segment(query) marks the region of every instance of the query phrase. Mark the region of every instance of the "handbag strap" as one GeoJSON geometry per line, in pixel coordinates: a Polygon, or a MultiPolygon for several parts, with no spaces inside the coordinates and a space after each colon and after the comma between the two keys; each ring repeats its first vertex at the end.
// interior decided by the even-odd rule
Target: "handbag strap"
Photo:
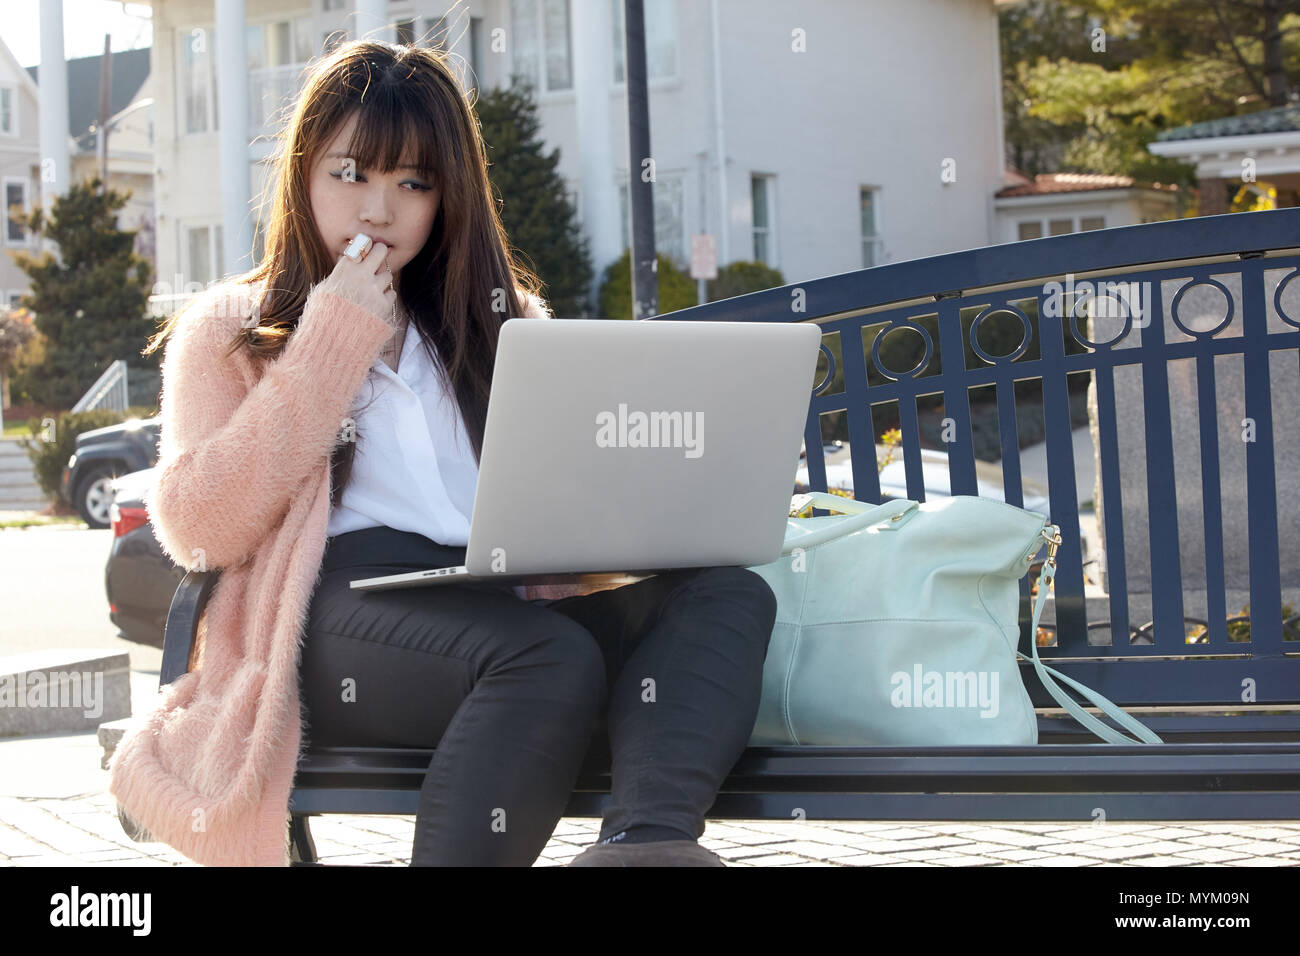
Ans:
{"type": "MultiPolygon", "coordinates": [[[[1157,744],[1165,742],[1147,727],[1102,695],[1065,675],[1043,664],[1039,658],[1037,648],[1037,633],[1042,612],[1050,585],[1054,579],[1055,567],[1054,553],[1060,538],[1049,546],[1049,556],[1042,566],[1030,632],[1033,664],[1042,684],[1063,708],[1088,729],[1108,742],[1114,744],[1150,743],[1157,744]],[[1135,740],[1112,728],[1089,714],[1069,697],[1053,680],[1052,675],[1072,687],[1114,720],[1139,738],[1135,740]]],[[[1028,661],[1032,660],[1017,650],[1017,659],[1028,661]]]]}
{"type": "Polygon", "coordinates": [[[811,504],[826,510],[836,510],[852,516],[827,523],[825,527],[802,534],[797,539],[787,539],[783,545],[782,555],[788,555],[796,548],[804,550],[878,524],[891,527],[909,513],[918,509],[920,503],[906,499],[896,499],[880,504],[873,504],[839,496],[816,492],[793,496],[790,511],[795,514],[811,504]]]}
{"type": "Polygon", "coordinates": [[[882,506],[852,498],[821,492],[812,491],[792,496],[790,514],[794,515],[811,504],[824,510],[832,510],[847,514],[853,514],[862,513],[882,506]]]}

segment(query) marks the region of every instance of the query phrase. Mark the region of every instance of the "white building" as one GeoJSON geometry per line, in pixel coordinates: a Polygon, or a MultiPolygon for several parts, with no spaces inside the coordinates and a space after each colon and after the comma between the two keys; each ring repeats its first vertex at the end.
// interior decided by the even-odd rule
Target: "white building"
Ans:
{"type": "MultiPolygon", "coordinates": [[[[760,260],[780,269],[789,282],[1003,241],[994,194],[1004,183],[997,8],[1017,0],[807,0],[645,0],[657,249],[686,266],[692,235],[703,231],[716,237],[718,261],[760,260]]],[[[257,202],[264,190],[277,117],[300,87],[305,67],[337,37],[446,43],[464,64],[467,83],[487,88],[508,84],[512,71],[534,78],[546,147],[556,149],[590,247],[596,276],[628,246],[626,97],[622,77],[622,0],[257,0],[153,0],[153,52],[158,279],[179,291],[249,267],[261,249],[257,202]]]]}
{"type": "Polygon", "coordinates": [[[30,75],[20,65],[7,46],[0,40],[0,178],[0,187],[3,191],[3,208],[0,215],[0,306],[17,305],[16,300],[28,289],[28,277],[13,261],[10,253],[20,251],[34,255],[38,250],[34,236],[17,222],[10,212],[20,210],[27,214],[39,199],[40,154],[38,116],[39,92],[30,75]]]}
{"type": "MultiPolygon", "coordinates": [[[[109,96],[107,186],[129,195],[126,204],[116,212],[117,227],[137,231],[134,251],[153,262],[154,258],[154,168],[150,55],[149,49],[112,52],[112,77],[109,96]]],[[[5,251],[22,251],[39,257],[40,247],[36,237],[18,223],[12,212],[30,213],[35,205],[50,202],[42,183],[40,111],[40,66],[21,68],[12,51],[0,40],[0,164],[4,199],[0,243],[5,251]]],[[[100,104],[101,54],[58,63],[58,69],[66,76],[63,144],[70,164],[72,183],[102,174],[97,126],[100,104]]],[[[29,290],[29,279],[8,254],[0,258],[0,305],[17,306],[17,299],[29,290]]]]}
{"type": "Polygon", "coordinates": [[[1032,179],[1008,169],[1006,186],[995,194],[995,203],[999,217],[1000,234],[996,242],[1009,242],[1179,218],[1182,213],[1179,207],[1181,189],[1175,184],[1141,183],[1128,176],[1085,173],[1042,173],[1032,179]]]}

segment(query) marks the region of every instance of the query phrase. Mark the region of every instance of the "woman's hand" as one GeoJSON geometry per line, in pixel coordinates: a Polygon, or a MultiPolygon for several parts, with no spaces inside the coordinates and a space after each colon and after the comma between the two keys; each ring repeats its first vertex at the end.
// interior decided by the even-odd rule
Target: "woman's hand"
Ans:
{"type": "Polygon", "coordinates": [[[314,288],[330,292],[370,310],[392,324],[396,293],[392,286],[392,275],[386,261],[388,247],[376,241],[361,261],[355,261],[341,251],[333,271],[314,288]]]}

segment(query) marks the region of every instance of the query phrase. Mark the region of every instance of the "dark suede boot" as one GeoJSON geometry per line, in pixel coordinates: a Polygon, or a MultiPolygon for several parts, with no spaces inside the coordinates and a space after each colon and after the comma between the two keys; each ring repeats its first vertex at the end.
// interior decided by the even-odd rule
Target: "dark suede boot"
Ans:
{"type": "Polygon", "coordinates": [[[638,866],[661,867],[684,866],[725,866],[720,857],[694,841],[684,840],[671,840],[628,844],[623,843],[597,844],[591,845],[566,865],[571,866],[604,866],[623,867],[638,866]]]}

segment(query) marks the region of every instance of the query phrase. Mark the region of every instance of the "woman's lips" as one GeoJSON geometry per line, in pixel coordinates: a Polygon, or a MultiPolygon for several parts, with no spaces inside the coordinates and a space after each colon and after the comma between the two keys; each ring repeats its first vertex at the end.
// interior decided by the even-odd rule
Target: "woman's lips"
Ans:
{"type": "MultiPolygon", "coordinates": [[[[373,235],[366,233],[369,236],[373,243],[382,243],[389,248],[393,248],[393,244],[388,240],[382,237],[373,235]]],[[[353,237],[349,237],[343,244],[345,249],[351,242],[353,237]]]]}

